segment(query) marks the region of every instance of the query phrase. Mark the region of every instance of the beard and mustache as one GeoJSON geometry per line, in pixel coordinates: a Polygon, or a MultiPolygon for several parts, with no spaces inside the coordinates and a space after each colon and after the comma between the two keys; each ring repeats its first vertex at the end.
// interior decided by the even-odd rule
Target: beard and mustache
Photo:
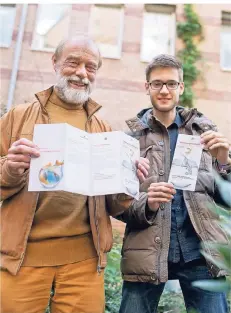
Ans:
{"type": "Polygon", "coordinates": [[[86,78],[81,79],[81,78],[75,75],[69,76],[65,76],[61,75],[60,71],[57,71],[56,75],[57,79],[57,82],[55,86],[59,96],[63,101],[68,103],[77,105],[81,105],[88,101],[89,97],[92,92],[94,85],[86,78]],[[80,90],[70,87],[68,83],[70,81],[72,81],[81,83],[85,85],[85,90],[80,90]]]}

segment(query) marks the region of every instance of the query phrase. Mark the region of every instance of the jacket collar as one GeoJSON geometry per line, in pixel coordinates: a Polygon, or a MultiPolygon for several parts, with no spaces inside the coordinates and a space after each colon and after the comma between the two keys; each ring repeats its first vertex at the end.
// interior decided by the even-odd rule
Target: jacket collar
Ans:
{"type": "MultiPolygon", "coordinates": [[[[146,129],[154,129],[152,128],[159,125],[156,124],[158,124],[156,119],[153,115],[153,111],[152,108],[147,108],[149,109],[144,109],[137,114],[137,116],[126,121],[126,122],[128,126],[133,132],[140,131],[146,129]]],[[[189,121],[192,122],[196,116],[200,116],[203,115],[199,112],[198,112],[196,108],[191,109],[187,109],[183,107],[177,105],[176,110],[182,120],[182,125],[186,125],[189,121]]]]}
{"type": "Polygon", "coordinates": [[[176,110],[176,114],[175,119],[172,124],[176,124],[178,128],[182,125],[183,121],[182,118],[178,112],[176,110]]]}
{"type": "MultiPolygon", "coordinates": [[[[51,86],[51,87],[45,90],[39,92],[35,94],[35,96],[38,100],[41,105],[43,110],[44,110],[49,99],[53,91],[54,87],[55,86],[51,86]]],[[[84,105],[85,108],[88,116],[88,119],[90,119],[102,106],[97,103],[90,98],[89,99],[84,105]]]]}

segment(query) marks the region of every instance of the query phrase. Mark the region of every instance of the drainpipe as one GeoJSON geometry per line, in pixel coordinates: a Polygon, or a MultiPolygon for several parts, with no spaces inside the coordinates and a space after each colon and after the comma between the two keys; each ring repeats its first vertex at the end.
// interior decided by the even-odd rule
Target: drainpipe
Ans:
{"type": "Polygon", "coordinates": [[[20,59],[22,44],[25,26],[27,14],[28,6],[28,4],[23,4],[18,33],[16,44],[15,48],[14,57],[11,75],[10,84],[8,94],[8,99],[6,108],[8,112],[9,111],[12,105],[12,104],[14,97],[14,93],[16,85],[18,71],[20,59]]]}

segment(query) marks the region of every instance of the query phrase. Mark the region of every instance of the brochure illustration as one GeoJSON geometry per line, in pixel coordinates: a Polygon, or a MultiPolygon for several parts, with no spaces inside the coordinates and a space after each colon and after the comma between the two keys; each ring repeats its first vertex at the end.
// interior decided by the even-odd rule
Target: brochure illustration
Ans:
{"type": "Polygon", "coordinates": [[[65,162],[56,160],[54,164],[53,164],[50,162],[42,167],[39,172],[39,180],[41,184],[43,187],[52,189],[53,188],[59,183],[63,176],[63,165],[64,163],[65,162]]]}
{"type": "Polygon", "coordinates": [[[179,134],[178,137],[169,177],[168,182],[173,184],[176,189],[178,189],[194,191],[195,189],[202,152],[203,146],[200,142],[201,141],[200,136],[196,136],[181,134],[179,134]]]}

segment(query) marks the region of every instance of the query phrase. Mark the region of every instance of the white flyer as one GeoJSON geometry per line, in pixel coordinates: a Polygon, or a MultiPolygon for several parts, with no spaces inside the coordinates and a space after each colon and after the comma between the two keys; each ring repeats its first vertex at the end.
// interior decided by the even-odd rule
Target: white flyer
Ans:
{"type": "Polygon", "coordinates": [[[201,158],[203,146],[201,143],[201,139],[200,136],[196,136],[181,134],[179,133],[174,154],[168,182],[173,184],[176,189],[194,191],[196,185],[201,158]]]}
{"type": "Polygon", "coordinates": [[[136,174],[136,168],[135,161],[139,159],[140,153],[139,141],[131,137],[120,131],[101,133],[88,133],[65,123],[60,124],[39,124],[35,125],[33,142],[40,148],[40,157],[31,159],[28,191],[50,191],[61,190],[90,196],[120,193],[125,193],[137,199],[139,196],[139,181],[136,174]]]}

